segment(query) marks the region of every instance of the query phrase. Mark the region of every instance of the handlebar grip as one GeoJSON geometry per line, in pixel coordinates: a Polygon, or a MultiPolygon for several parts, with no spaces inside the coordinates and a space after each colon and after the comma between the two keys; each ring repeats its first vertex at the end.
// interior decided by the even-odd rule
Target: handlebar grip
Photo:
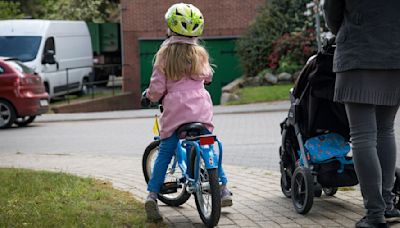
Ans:
{"type": "Polygon", "coordinates": [[[143,91],[141,98],[141,106],[144,107],[149,107],[151,103],[150,98],[149,100],[146,96],[146,91],[147,90],[143,91]]]}
{"type": "Polygon", "coordinates": [[[151,101],[146,97],[142,97],[141,99],[141,103],[142,107],[149,107],[151,103],[151,101]]]}

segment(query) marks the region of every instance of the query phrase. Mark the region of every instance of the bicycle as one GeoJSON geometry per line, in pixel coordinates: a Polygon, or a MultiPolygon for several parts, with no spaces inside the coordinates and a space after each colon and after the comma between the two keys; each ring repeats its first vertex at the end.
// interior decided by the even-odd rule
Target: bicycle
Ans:
{"type": "MultiPolygon", "coordinates": [[[[178,136],[185,136],[179,142],[175,153],[168,167],[165,180],[157,199],[170,206],[179,206],[185,203],[190,197],[192,193],[195,198],[196,207],[203,222],[207,227],[212,227],[217,225],[219,221],[221,210],[221,202],[218,171],[222,163],[222,144],[214,134],[207,134],[208,132],[204,125],[200,123],[188,123],[179,127],[176,132],[178,136]],[[219,154],[216,153],[214,144],[218,144],[219,154]]],[[[160,143],[160,136],[155,136],[153,142],[150,143],[145,150],[142,161],[142,166],[146,184],[151,176],[155,160],[157,156],[160,143]]],[[[157,116],[155,122],[158,128],[157,116]]],[[[162,105],[160,109],[162,113],[162,105]]]]}

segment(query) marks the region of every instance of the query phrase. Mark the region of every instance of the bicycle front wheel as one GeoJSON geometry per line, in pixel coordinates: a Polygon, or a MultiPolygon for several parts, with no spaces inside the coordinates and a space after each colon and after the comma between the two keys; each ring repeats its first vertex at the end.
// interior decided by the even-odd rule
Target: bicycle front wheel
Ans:
{"type": "MultiPolygon", "coordinates": [[[[200,158],[199,171],[200,176],[198,181],[199,187],[193,194],[195,195],[195,201],[197,209],[204,224],[208,227],[213,227],[217,225],[219,221],[221,210],[221,200],[219,182],[218,173],[218,169],[207,169],[206,170],[204,160],[200,158]]],[[[191,174],[194,178],[194,171],[195,167],[196,155],[193,148],[191,152],[191,174]]]]}
{"type": "MultiPolygon", "coordinates": [[[[178,183],[178,187],[176,193],[162,194],[158,194],[158,199],[164,203],[170,206],[179,206],[185,203],[189,199],[191,195],[186,190],[186,186],[185,182],[181,183],[183,175],[181,171],[177,166],[173,167],[175,160],[175,155],[171,161],[168,167],[165,179],[165,182],[173,181],[178,183]]],[[[142,168],[146,183],[148,183],[153,171],[155,161],[158,155],[160,141],[154,141],[148,145],[144,153],[142,160],[142,168]]]]}

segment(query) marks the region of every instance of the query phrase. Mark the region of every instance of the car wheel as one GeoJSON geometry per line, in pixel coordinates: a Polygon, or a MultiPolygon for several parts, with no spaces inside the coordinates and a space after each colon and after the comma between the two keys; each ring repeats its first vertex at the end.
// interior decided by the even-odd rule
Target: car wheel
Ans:
{"type": "Polygon", "coordinates": [[[16,114],[13,106],[8,102],[4,100],[0,100],[0,129],[3,129],[11,127],[11,126],[14,122],[16,117],[16,114]]]}
{"type": "Polygon", "coordinates": [[[31,123],[35,120],[36,116],[27,116],[23,117],[19,117],[15,119],[15,124],[16,124],[20,127],[24,127],[31,123]]]}

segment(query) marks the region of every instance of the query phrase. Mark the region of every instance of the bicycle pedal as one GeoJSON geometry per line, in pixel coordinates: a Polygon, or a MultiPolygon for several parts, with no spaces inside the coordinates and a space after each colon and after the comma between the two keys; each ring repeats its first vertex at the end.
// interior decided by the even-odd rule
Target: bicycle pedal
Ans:
{"type": "Polygon", "coordinates": [[[177,182],[165,182],[161,188],[160,193],[163,194],[167,194],[176,193],[178,188],[179,187],[177,182]]]}

